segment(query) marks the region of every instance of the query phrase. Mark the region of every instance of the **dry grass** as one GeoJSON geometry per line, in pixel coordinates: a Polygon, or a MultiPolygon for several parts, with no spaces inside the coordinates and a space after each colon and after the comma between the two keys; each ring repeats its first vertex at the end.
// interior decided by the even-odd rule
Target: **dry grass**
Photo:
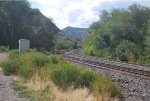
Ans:
{"type": "Polygon", "coordinates": [[[9,77],[15,81],[21,81],[23,79],[19,76],[10,75],[12,76],[9,77]]]}
{"type": "MultiPolygon", "coordinates": [[[[48,84],[51,88],[47,93],[48,94],[44,95],[45,98],[41,100],[44,101],[119,101],[119,99],[115,98],[111,98],[109,93],[106,91],[104,91],[100,93],[96,93],[94,94],[90,92],[88,88],[77,88],[75,89],[74,87],[70,87],[68,90],[64,91],[61,90],[56,87],[51,81],[45,82],[46,81],[41,81],[41,79],[37,74],[33,76],[31,80],[29,80],[24,83],[22,83],[23,85],[27,87],[28,90],[38,92],[42,92],[48,84]]],[[[16,81],[22,81],[20,77],[16,76],[13,76],[13,79],[16,81]]]]}
{"type": "Polygon", "coordinates": [[[69,88],[68,90],[64,92],[57,88],[51,81],[47,82],[43,82],[39,80],[41,79],[37,77],[33,79],[35,80],[33,81],[31,80],[23,85],[27,86],[28,89],[36,91],[42,91],[45,87],[45,85],[47,85],[51,86],[52,89],[48,92],[47,97],[48,97],[53,101],[96,101],[93,95],[91,94],[89,94],[89,90],[87,88],[73,89],[73,87],[69,88]]]}
{"type": "Polygon", "coordinates": [[[89,94],[89,92],[87,88],[82,88],[76,89],[70,88],[66,91],[64,92],[60,91],[57,87],[54,87],[53,90],[52,95],[52,99],[55,101],[95,101],[95,99],[93,95],[91,94],[89,94]]]}
{"type": "Polygon", "coordinates": [[[102,90],[101,94],[100,92],[98,92],[95,94],[96,100],[94,101],[119,101],[119,99],[117,98],[111,98],[110,94],[111,95],[107,90],[102,90]]]}
{"type": "Polygon", "coordinates": [[[103,92],[98,94],[99,95],[95,95],[95,96],[91,93],[90,92],[88,88],[82,88],[74,89],[73,87],[68,89],[68,90],[64,92],[59,90],[55,85],[53,88],[53,89],[52,93],[51,91],[49,95],[51,96],[52,101],[119,101],[119,99],[115,98],[110,98],[110,94],[106,91],[103,92]]]}

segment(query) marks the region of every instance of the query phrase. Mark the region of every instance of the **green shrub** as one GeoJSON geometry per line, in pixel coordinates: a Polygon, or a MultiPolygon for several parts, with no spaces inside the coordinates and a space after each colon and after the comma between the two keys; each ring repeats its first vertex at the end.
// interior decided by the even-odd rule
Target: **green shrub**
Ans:
{"type": "Polygon", "coordinates": [[[86,55],[90,55],[94,56],[95,55],[93,51],[93,47],[91,46],[86,46],[83,51],[84,51],[84,52],[86,55]]]}
{"type": "Polygon", "coordinates": [[[52,54],[51,56],[50,54],[50,63],[54,64],[58,64],[59,61],[58,60],[56,56],[52,54]]]}
{"type": "Polygon", "coordinates": [[[99,75],[98,74],[95,80],[92,84],[92,90],[95,92],[102,92],[103,90],[107,90],[111,93],[111,97],[116,97],[123,98],[123,96],[121,92],[121,90],[117,85],[116,83],[112,82],[112,80],[105,76],[99,75]]]}
{"type": "Polygon", "coordinates": [[[12,74],[18,74],[25,78],[30,78],[34,73],[33,69],[37,69],[33,67],[39,67],[37,68],[44,66],[49,63],[49,58],[45,55],[41,53],[39,53],[35,51],[31,51],[23,53],[19,53],[18,50],[13,50],[11,51],[10,52],[10,61],[5,62],[1,64],[5,74],[7,75],[12,74]],[[30,67],[32,68],[29,68],[30,67]]]}
{"type": "Polygon", "coordinates": [[[32,56],[31,60],[32,58],[31,62],[32,61],[34,65],[38,67],[38,68],[44,66],[49,63],[49,58],[45,55],[41,53],[37,53],[30,56],[32,56]]]}
{"type": "Polygon", "coordinates": [[[21,66],[21,62],[19,60],[15,59],[13,60],[7,61],[2,63],[1,66],[3,70],[5,75],[16,74],[17,74],[17,73],[19,69],[20,64],[21,66]]]}
{"type": "Polygon", "coordinates": [[[66,59],[65,61],[63,57],[59,55],[60,56],[57,56],[59,63],[63,64],[67,64],[67,63],[66,59]]]}
{"type": "Polygon", "coordinates": [[[0,52],[6,52],[7,50],[8,49],[4,46],[0,46],[0,52]]]}
{"type": "Polygon", "coordinates": [[[94,77],[94,72],[90,71],[92,70],[85,69],[83,70],[81,70],[79,75],[78,78],[78,85],[89,87],[90,85],[93,81],[95,76],[94,77]]]}
{"type": "Polygon", "coordinates": [[[67,64],[67,61],[65,60],[64,59],[61,55],[57,55],[51,54],[49,58],[50,58],[50,63],[53,64],[59,64],[57,63],[62,64],[67,64]]]}
{"type": "Polygon", "coordinates": [[[10,60],[15,59],[19,57],[19,51],[16,49],[12,50],[10,52],[9,58],[12,59],[10,60]]]}
{"type": "Polygon", "coordinates": [[[128,61],[128,57],[129,53],[132,54],[130,53],[134,54],[132,55],[137,54],[137,48],[135,44],[135,43],[132,42],[127,40],[122,40],[118,45],[116,48],[116,54],[121,61],[128,61]]]}
{"type": "Polygon", "coordinates": [[[150,65],[150,57],[148,56],[142,56],[135,62],[138,64],[143,64],[150,65]]]}
{"type": "Polygon", "coordinates": [[[79,74],[79,72],[78,67],[77,69],[74,65],[68,64],[64,65],[63,67],[54,69],[51,74],[51,78],[54,84],[55,84],[59,87],[63,89],[67,89],[69,86],[73,84],[76,85],[78,76],[79,74]]]}
{"type": "Polygon", "coordinates": [[[105,77],[103,76],[96,76],[95,79],[92,84],[92,90],[95,92],[103,92],[101,91],[105,89],[106,91],[107,87],[106,83],[107,85],[106,81],[107,81],[105,77]]]}
{"type": "Polygon", "coordinates": [[[75,65],[67,64],[65,65],[64,65],[61,67],[54,69],[51,74],[51,78],[54,83],[55,84],[59,87],[63,89],[67,89],[69,86],[74,85],[75,87],[79,87],[84,86],[89,87],[93,81],[95,77],[94,71],[93,73],[91,70],[90,70],[76,67],[75,65]]]}
{"type": "Polygon", "coordinates": [[[109,92],[111,93],[111,97],[116,97],[116,96],[120,98],[123,98],[123,94],[122,94],[121,90],[117,84],[111,81],[107,84],[109,84],[108,87],[109,92]]]}
{"type": "Polygon", "coordinates": [[[18,71],[20,76],[26,79],[29,79],[34,75],[35,71],[32,67],[22,66],[18,69],[20,70],[18,71]]]}

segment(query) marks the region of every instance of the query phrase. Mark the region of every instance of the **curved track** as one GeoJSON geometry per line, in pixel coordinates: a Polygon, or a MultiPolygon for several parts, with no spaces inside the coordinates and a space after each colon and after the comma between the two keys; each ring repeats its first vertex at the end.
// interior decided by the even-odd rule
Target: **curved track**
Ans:
{"type": "MultiPolygon", "coordinates": [[[[76,63],[83,64],[89,66],[100,68],[109,70],[113,70],[117,71],[122,72],[136,76],[140,76],[150,79],[150,72],[149,70],[147,71],[143,69],[139,68],[140,69],[134,68],[133,68],[125,66],[123,67],[124,66],[120,66],[113,64],[109,63],[105,61],[105,62],[101,60],[93,58],[90,57],[90,58],[77,55],[78,54],[64,54],[63,56],[68,60],[76,63]]],[[[144,66],[143,68],[145,68],[144,66]]]]}
{"type": "Polygon", "coordinates": [[[149,67],[142,65],[137,65],[129,63],[117,61],[113,61],[107,60],[101,58],[88,56],[83,55],[82,53],[77,50],[69,52],[65,52],[63,55],[63,57],[66,59],[74,63],[80,64],[87,68],[88,68],[98,73],[101,73],[105,75],[105,74],[112,78],[115,82],[117,82],[122,89],[122,91],[124,95],[125,99],[122,100],[125,101],[150,101],[150,67],[149,67]]]}

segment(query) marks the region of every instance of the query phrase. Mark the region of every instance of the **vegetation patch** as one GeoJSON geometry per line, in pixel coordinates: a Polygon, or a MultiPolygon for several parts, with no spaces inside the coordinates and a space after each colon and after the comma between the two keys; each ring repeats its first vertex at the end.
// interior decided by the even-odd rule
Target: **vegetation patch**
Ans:
{"type": "MultiPolygon", "coordinates": [[[[14,84],[16,90],[18,90],[18,91],[21,96],[25,96],[29,97],[32,101],[45,101],[54,100],[53,92],[54,91],[50,89],[57,87],[58,91],[63,93],[67,92],[70,88],[71,86],[74,90],[76,89],[80,89],[85,88],[89,89],[89,94],[91,94],[94,92],[102,93],[104,89],[107,93],[107,90],[110,94],[110,97],[115,97],[122,98],[122,96],[121,89],[112,80],[105,76],[99,75],[90,70],[71,64],[64,60],[61,56],[57,55],[53,55],[47,56],[43,54],[36,51],[31,50],[27,52],[23,53],[18,53],[18,51],[13,49],[10,53],[10,60],[3,62],[1,65],[6,75],[15,75],[21,77],[21,81],[18,82],[14,84]],[[36,89],[31,89],[35,87],[36,84],[36,89]],[[13,55],[16,58],[12,58],[13,55]]],[[[98,96],[100,95],[95,95],[98,96]]]]}
{"type": "Polygon", "coordinates": [[[73,65],[69,64],[65,64],[65,65],[59,68],[53,70],[51,74],[51,78],[54,83],[55,84],[59,87],[63,88],[61,89],[66,89],[70,86],[74,84],[76,87],[77,83],[77,82],[79,74],[79,69],[77,68],[73,65]]]}
{"type": "Polygon", "coordinates": [[[0,44],[0,52],[6,52],[7,50],[8,49],[4,46],[1,46],[0,44]]]}
{"type": "Polygon", "coordinates": [[[113,9],[110,11],[105,10],[101,11],[100,18],[100,20],[91,24],[89,28],[89,33],[84,42],[84,46],[83,47],[84,53],[88,55],[104,57],[104,58],[109,59],[124,61],[132,63],[150,64],[150,60],[150,33],[150,8],[142,5],[137,4],[133,4],[128,7],[128,9],[113,9]]]}
{"type": "Polygon", "coordinates": [[[120,89],[117,85],[116,83],[112,82],[113,81],[109,78],[103,75],[95,75],[97,76],[93,83],[92,84],[92,88],[93,90],[96,94],[101,92],[106,91],[108,90],[110,93],[111,97],[116,97],[123,98],[123,94],[122,94],[120,89]]]}
{"type": "Polygon", "coordinates": [[[3,70],[5,75],[16,74],[18,73],[19,69],[19,68],[21,65],[21,64],[18,60],[14,59],[15,60],[4,61],[6,62],[1,63],[1,66],[3,70]]]}

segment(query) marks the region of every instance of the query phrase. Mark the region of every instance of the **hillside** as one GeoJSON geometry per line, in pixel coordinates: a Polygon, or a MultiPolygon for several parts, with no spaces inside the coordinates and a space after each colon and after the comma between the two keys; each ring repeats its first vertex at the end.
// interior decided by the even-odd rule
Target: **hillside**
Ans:
{"type": "Polygon", "coordinates": [[[88,32],[86,31],[89,29],[85,28],[83,28],[71,27],[69,26],[61,30],[67,35],[78,37],[82,37],[82,38],[86,36],[88,32]]]}
{"type": "Polygon", "coordinates": [[[53,39],[54,35],[59,31],[59,29],[51,20],[43,15],[38,9],[32,9],[28,1],[24,0],[20,1],[8,0],[10,1],[1,1],[0,4],[0,35],[1,33],[0,41],[0,45],[8,46],[9,44],[10,48],[18,48],[18,40],[22,38],[25,38],[30,40],[31,42],[31,48],[43,49],[44,48],[49,50],[50,49],[54,46],[53,39]]]}

